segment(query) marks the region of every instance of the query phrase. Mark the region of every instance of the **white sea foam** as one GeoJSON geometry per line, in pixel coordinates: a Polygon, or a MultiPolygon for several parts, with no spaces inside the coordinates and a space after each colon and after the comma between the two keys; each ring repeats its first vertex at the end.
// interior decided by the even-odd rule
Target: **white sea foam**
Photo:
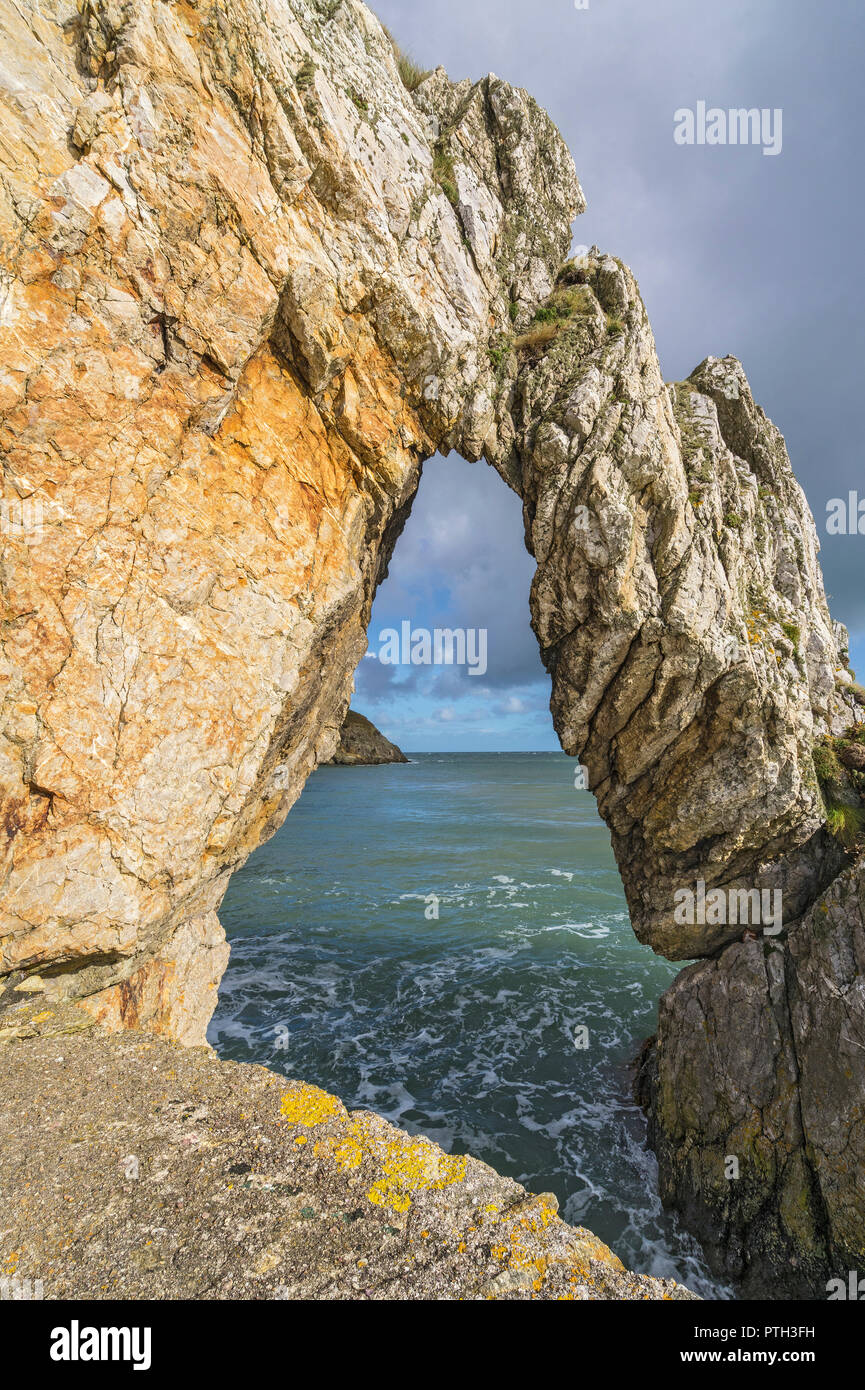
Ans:
{"type": "Polygon", "coordinates": [[[412,1132],[424,1132],[451,1151],[470,1152],[532,1188],[557,1192],[567,1220],[585,1223],[611,1245],[631,1268],[675,1274],[700,1292],[718,1295],[698,1252],[660,1206],[645,1140],[645,1122],[630,1100],[628,1067],[639,1040],[653,1030],[656,1000],[675,970],[634,941],[609,844],[591,803],[574,815],[569,760],[552,755],[520,760],[505,755],[492,760],[416,757],[411,776],[374,794],[336,772],[311,785],[276,836],[233,878],[221,912],[233,949],[209,1038],[224,1056],[258,1062],[333,1090],[351,1107],[368,1107],[412,1132]],[[517,814],[514,787],[531,787],[531,818],[517,814]],[[431,891],[439,897],[439,920],[426,921],[423,909],[431,891]],[[581,1024],[589,1028],[589,1049],[574,1047],[574,1031],[581,1024]],[[278,1023],[287,1029],[288,1048],[276,1048],[278,1023]]]}

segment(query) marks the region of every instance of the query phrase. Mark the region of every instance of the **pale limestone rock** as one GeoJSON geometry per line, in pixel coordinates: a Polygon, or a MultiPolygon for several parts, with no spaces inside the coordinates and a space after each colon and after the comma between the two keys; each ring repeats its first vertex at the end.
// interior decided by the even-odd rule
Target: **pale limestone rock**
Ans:
{"type": "Polygon", "coordinates": [[[7,3],[0,5],[4,62],[3,306],[0,390],[6,497],[40,499],[42,532],[4,535],[5,619],[2,765],[7,829],[0,973],[66,966],[66,988],[97,997],[99,1011],[122,1020],[130,991],[144,992],[138,1021],[200,1036],[203,1024],[178,1020],[216,998],[199,977],[206,961],[215,985],[225,960],[210,937],[229,873],[282,821],[313,765],[331,754],[363,649],[372,596],[417,484],[419,461],[447,436],[459,444],[462,412],[473,397],[470,450],[479,453],[491,419],[494,382],[486,341],[510,321],[497,265],[551,283],[583,199],[562,140],[530,98],[493,79],[460,92],[450,127],[465,174],[465,225],[436,180],[426,118],[400,80],[391,42],[363,4],[265,3],[7,3]],[[556,175],[531,199],[538,226],[524,223],[524,202],[552,151],[556,175]],[[489,232],[482,274],[465,237],[484,225],[489,232]],[[163,1019],[157,1020],[159,963],[167,961],[163,1019]],[[190,924],[208,922],[207,951],[190,924]]]}
{"type": "Polygon", "coordinates": [[[551,341],[535,347],[531,333],[516,341],[507,405],[514,420],[528,544],[539,564],[532,588],[533,624],[553,680],[552,712],[564,748],[585,763],[602,813],[610,825],[637,935],[673,959],[705,954],[740,934],[738,927],[680,926],[674,920],[674,892],[701,877],[712,887],[781,887],[786,922],[798,916],[840,867],[842,854],[824,828],[824,808],[811,757],[816,736],[852,718],[853,704],[835,689],[840,657],[819,573],[815,527],[779,434],[754,403],[739,362],[710,358],[683,384],[664,386],[644,308],[631,273],[611,258],[593,255],[577,289],[559,286],[550,303],[568,303],[551,341]]]}

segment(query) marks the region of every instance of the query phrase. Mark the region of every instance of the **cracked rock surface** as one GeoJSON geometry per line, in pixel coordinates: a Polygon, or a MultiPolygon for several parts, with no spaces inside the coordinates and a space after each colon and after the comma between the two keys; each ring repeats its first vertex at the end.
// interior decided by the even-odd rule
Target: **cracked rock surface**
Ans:
{"type": "Polygon", "coordinates": [[[696,1298],[675,1281],[632,1275],[593,1234],[560,1221],[552,1194],[533,1195],[474,1158],[446,1154],[424,1137],[411,1137],[367,1110],[348,1112],[339,1100],[314,1086],[288,1080],[260,1067],[219,1061],[209,1049],[186,1048],[144,1035],[56,1034],[0,1047],[0,1267],[7,1278],[41,1279],[45,1298],[647,1300],[696,1298]]]}
{"type": "Polygon", "coordinates": [[[231,871],[282,822],[311,769],[334,751],[365,642],[372,599],[418,483],[420,461],[442,444],[477,451],[494,387],[486,343],[492,326],[510,324],[510,294],[529,300],[550,290],[583,197],[563,141],[532,99],[494,78],[453,88],[440,71],[417,102],[401,83],[392,43],[364,5],[281,0],[185,3],[1,0],[3,140],[0,150],[0,446],[10,527],[4,525],[1,776],[5,830],[0,975],[51,970],[102,1015],[178,1035],[178,1014],[188,1013],[187,1039],[202,1041],[224,963],[215,915],[231,871]],[[437,170],[444,157],[463,193],[437,170]]]}
{"type": "Polygon", "coordinates": [[[640,1082],[649,1113],[651,1140],[658,1153],[663,1197],[681,1210],[691,1228],[699,1230],[715,1268],[756,1297],[826,1297],[826,1282],[865,1264],[865,876],[857,865],[839,876],[782,941],[750,940],[728,946],[719,957],[687,967],[662,998],[657,1042],[646,1058],[640,1082]]]}

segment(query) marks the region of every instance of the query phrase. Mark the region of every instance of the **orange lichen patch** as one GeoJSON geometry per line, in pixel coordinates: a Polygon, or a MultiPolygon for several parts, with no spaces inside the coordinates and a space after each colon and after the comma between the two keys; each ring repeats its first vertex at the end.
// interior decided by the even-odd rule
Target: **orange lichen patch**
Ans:
{"type": "Polygon", "coordinates": [[[384,1152],[380,1157],[383,1174],[367,1193],[368,1199],[376,1205],[389,1207],[398,1213],[411,1207],[412,1197],[416,1192],[441,1190],[464,1179],[466,1170],[466,1158],[462,1156],[448,1156],[428,1140],[421,1137],[412,1139],[400,1137],[384,1145],[384,1152]]]}
{"type": "Polygon", "coordinates": [[[303,1084],[283,1095],[280,1106],[280,1115],[291,1124],[298,1124],[311,1128],[319,1125],[335,1117],[346,1117],[346,1110],[338,1099],[314,1086],[303,1084]]]}
{"type": "Polygon", "coordinates": [[[545,1197],[539,1197],[536,1201],[520,1219],[520,1224],[524,1230],[535,1232],[545,1229],[552,1223],[559,1220],[556,1208],[549,1203],[545,1197]]]}
{"type": "Polygon", "coordinates": [[[573,1233],[562,1223],[553,1205],[542,1195],[527,1204],[499,1213],[492,1212],[492,1224],[496,1229],[499,1237],[491,1247],[491,1256],[508,1271],[523,1273],[529,1286],[536,1292],[542,1291],[548,1275],[556,1268],[565,1272],[571,1284],[592,1283],[591,1271],[593,1262],[601,1262],[620,1272],[624,1267],[612,1251],[591,1233],[581,1228],[573,1233]],[[561,1238],[565,1233],[569,1238],[564,1244],[561,1238]]]}
{"type": "Polygon", "coordinates": [[[625,1267],[612,1250],[590,1231],[584,1228],[578,1228],[580,1256],[584,1260],[591,1260],[605,1264],[615,1271],[624,1273],[625,1267]]]}
{"type": "Polygon", "coordinates": [[[354,1134],[350,1134],[345,1140],[340,1143],[333,1152],[333,1158],[338,1168],[342,1171],[349,1171],[359,1167],[362,1162],[364,1154],[363,1146],[354,1134]]]}
{"type": "Polygon", "coordinates": [[[423,1191],[436,1191],[463,1180],[466,1172],[466,1157],[447,1155],[427,1138],[406,1136],[372,1116],[357,1114],[350,1117],[343,1112],[344,1122],[339,1133],[327,1135],[317,1142],[314,1151],[317,1157],[329,1158],[342,1172],[354,1171],[367,1163],[372,1181],[367,1193],[368,1200],[375,1205],[400,1213],[408,1210],[415,1195],[423,1191]]]}

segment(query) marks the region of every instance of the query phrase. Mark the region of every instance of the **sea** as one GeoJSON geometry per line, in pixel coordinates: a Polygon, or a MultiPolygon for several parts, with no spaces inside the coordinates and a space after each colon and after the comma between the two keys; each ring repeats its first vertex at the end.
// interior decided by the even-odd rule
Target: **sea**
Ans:
{"type": "Polygon", "coordinates": [[[232,878],[220,912],[232,949],[208,1039],[222,1057],[264,1065],[334,1092],[349,1108],[371,1109],[408,1132],[426,1134],[449,1152],[470,1153],[536,1192],[554,1192],[567,1222],[588,1227],[637,1272],[676,1278],[707,1299],[733,1296],[711,1276],[696,1242],[662,1209],[643,1115],[632,1099],[632,1063],[642,1041],[655,1030],[658,998],[681,967],[657,956],[633,936],[609,836],[590,793],[575,786],[575,762],[561,753],[411,753],[409,764],[318,768],[280,829],[232,878]]]}

